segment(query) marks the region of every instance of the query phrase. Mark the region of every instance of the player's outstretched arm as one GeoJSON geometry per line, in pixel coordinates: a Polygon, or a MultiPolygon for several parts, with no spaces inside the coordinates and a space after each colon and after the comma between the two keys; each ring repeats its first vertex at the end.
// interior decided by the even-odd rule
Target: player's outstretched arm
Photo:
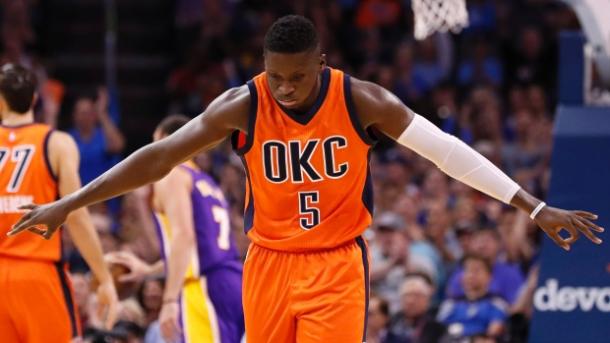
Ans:
{"type": "Polygon", "coordinates": [[[13,227],[9,234],[10,236],[37,225],[46,226],[46,230],[34,230],[48,239],[53,233],[65,220],[69,213],[79,208],[112,198],[149,183],[159,180],[175,166],[202,150],[210,149],[221,141],[232,132],[237,129],[247,132],[247,118],[249,103],[249,92],[247,86],[231,89],[221,95],[210,104],[204,113],[193,119],[189,123],[173,134],[159,141],[150,144],[140,149],[83,188],[55,202],[41,206],[29,205],[22,207],[29,210],[13,227]]]}
{"type": "Polygon", "coordinates": [[[584,211],[568,211],[548,206],[525,191],[492,163],[484,157],[457,138],[444,132],[423,117],[410,111],[396,96],[376,84],[352,79],[352,95],[358,114],[363,126],[368,127],[372,126],[381,131],[399,143],[413,150],[434,163],[446,174],[488,195],[527,212],[554,242],[568,251],[571,244],[576,241],[581,233],[595,243],[600,245],[601,241],[593,232],[603,232],[603,229],[591,221],[597,219],[597,215],[584,211]],[[563,228],[570,233],[570,237],[564,239],[559,234],[563,228]]]}
{"type": "MultiPolygon", "coordinates": [[[[118,314],[118,300],[112,277],[104,261],[102,250],[98,235],[93,225],[87,208],[81,208],[68,215],[66,222],[68,231],[75,245],[91,269],[96,278],[100,281],[97,291],[98,301],[98,315],[105,320],[106,329],[112,329],[118,314]]],[[[79,154],[76,144],[68,134],[61,132],[53,132],[49,142],[49,158],[53,169],[58,178],[58,185],[59,195],[63,197],[79,189],[81,185],[78,173],[79,163],[79,154]]]]}

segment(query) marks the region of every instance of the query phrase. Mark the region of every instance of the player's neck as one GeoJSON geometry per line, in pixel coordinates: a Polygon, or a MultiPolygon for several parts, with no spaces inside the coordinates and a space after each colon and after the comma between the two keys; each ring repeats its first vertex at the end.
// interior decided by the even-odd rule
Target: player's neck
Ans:
{"type": "Polygon", "coordinates": [[[28,124],[33,122],[34,118],[33,111],[31,110],[24,114],[20,114],[13,112],[9,112],[5,113],[2,119],[2,125],[7,126],[18,126],[28,124]]]}
{"type": "Polygon", "coordinates": [[[300,115],[306,114],[314,105],[318,97],[322,87],[321,88],[322,80],[322,76],[321,74],[318,78],[316,85],[310,94],[301,107],[294,110],[292,111],[300,115]]]}

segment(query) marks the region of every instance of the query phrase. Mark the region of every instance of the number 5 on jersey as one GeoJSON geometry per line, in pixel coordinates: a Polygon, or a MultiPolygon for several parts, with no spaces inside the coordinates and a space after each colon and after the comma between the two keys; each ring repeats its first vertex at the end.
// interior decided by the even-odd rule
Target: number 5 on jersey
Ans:
{"type": "Polygon", "coordinates": [[[315,191],[309,192],[298,192],[299,200],[299,216],[300,214],[299,222],[302,229],[306,230],[310,230],[316,226],[320,223],[320,212],[319,208],[314,206],[314,205],[319,203],[319,192],[315,191]]]}

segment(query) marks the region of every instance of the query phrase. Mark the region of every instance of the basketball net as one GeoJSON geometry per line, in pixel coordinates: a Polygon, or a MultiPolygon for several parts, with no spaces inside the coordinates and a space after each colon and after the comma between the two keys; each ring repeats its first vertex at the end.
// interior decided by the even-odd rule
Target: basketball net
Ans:
{"type": "Polygon", "coordinates": [[[420,40],[424,39],[433,33],[438,31],[443,32],[450,30],[455,33],[460,32],[464,27],[468,25],[468,13],[466,9],[465,0],[412,0],[412,6],[415,20],[414,35],[416,39],[420,40]]]}

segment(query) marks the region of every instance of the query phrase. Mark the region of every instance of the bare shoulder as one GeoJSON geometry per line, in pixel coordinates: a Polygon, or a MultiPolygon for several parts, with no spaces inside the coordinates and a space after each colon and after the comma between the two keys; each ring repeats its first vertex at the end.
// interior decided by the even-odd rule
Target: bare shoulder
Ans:
{"type": "Polygon", "coordinates": [[[355,101],[366,104],[372,102],[382,102],[383,98],[387,97],[391,93],[382,87],[375,83],[351,77],[350,78],[352,92],[352,96],[355,101]]]}
{"type": "Polygon", "coordinates": [[[218,102],[223,105],[230,106],[245,108],[249,107],[250,99],[250,92],[247,85],[243,85],[238,87],[234,87],[229,89],[224,92],[214,100],[213,104],[218,102]]]}
{"type": "Polygon", "coordinates": [[[231,129],[247,130],[248,115],[251,101],[250,100],[250,92],[247,85],[243,85],[239,87],[230,88],[219,96],[210,104],[206,110],[206,116],[212,116],[219,120],[231,129]]]}
{"type": "Polygon", "coordinates": [[[50,134],[46,153],[53,173],[54,175],[58,175],[61,165],[74,165],[78,166],[80,157],[77,146],[73,138],[67,133],[62,131],[54,130],[50,134]]]}
{"type": "Polygon", "coordinates": [[[365,128],[373,127],[384,133],[396,140],[409,124],[413,118],[413,114],[398,97],[388,90],[375,83],[352,78],[352,97],[360,121],[365,128]]]}
{"type": "Polygon", "coordinates": [[[171,172],[165,177],[161,180],[174,185],[190,185],[192,182],[192,178],[191,178],[189,173],[182,167],[178,166],[178,167],[173,168],[171,172]]]}
{"type": "Polygon", "coordinates": [[[71,135],[63,131],[56,130],[50,133],[49,142],[50,146],[76,146],[76,144],[74,140],[71,135]]]}
{"type": "Polygon", "coordinates": [[[189,174],[184,168],[179,167],[175,167],[164,177],[153,184],[153,190],[154,197],[153,202],[155,207],[163,210],[165,201],[173,199],[178,195],[184,194],[188,194],[192,186],[192,179],[189,174]]]}
{"type": "Polygon", "coordinates": [[[392,93],[379,85],[372,82],[366,81],[351,77],[351,95],[359,117],[364,126],[369,126],[376,123],[379,119],[379,115],[400,106],[404,106],[400,100],[392,93]]]}

